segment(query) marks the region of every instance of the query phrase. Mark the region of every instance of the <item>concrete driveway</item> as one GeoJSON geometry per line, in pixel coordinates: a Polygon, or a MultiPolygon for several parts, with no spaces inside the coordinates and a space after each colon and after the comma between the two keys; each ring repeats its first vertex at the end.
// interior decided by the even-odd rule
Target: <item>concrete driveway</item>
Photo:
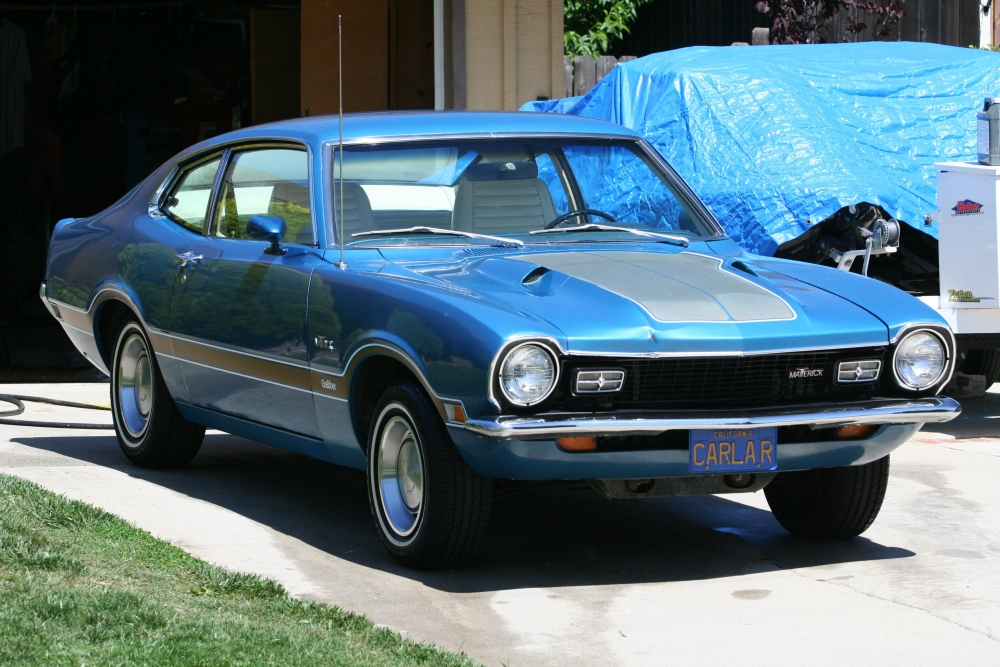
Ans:
{"type": "MultiPolygon", "coordinates": [[[[413,638],[472,655],[488,665],[691,665],[1000,664],[1000,490],[1000,392],[967,403],[961,420],[925,431],[892,455],[891,482],[880,517],[864,536],[844,543],[813,544],[788,537],[769,513],[762,494],[610,502],[592,492],[540,488],[495,500],[484,558],[465,569],[435,573],[411,572],[396,565],[382,549],[369,514],[363,474],[292,455],[233,436],[211,432],[193,465],[181,471],[147,471],[129,465],[111,433],[0,426],[0,470],[106,509],[200,557],[233,569],[258,573],[282,582],[292,594],[354,610],[413,638]]],[[[107,385],[0,385],[0,391],[107,403],[107,385]]],[[[31,405],[23,418],[101,420],[110,415],[31,405]]]]}

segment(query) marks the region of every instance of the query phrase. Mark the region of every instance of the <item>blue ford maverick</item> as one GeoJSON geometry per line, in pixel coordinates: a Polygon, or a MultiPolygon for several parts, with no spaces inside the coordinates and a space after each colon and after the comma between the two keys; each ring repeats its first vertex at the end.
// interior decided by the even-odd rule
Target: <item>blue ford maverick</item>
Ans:
{"type": "Polygon", "coordinates": [[[344,119],[342,144],[336,117],[313,117],[239,130],[196,145],[163,166],[109,209],[88,218],[61,220],[52,235],[42,299],[82,353],[109,376],[116,434],[126,456],[142,467],[181,467],[196,455],[208,426],[337,464],[366,470],[374,523],[389,551],[404,564],[426,568],[452,566],[472,556],[484,536],[494,487],[538,479],[585,483],[610,499],[763,491],[777,520],[793,534],[815,539],[849,538],[867,530],[880,509],[887,485],[890,453],[927,423],[953,419],[961,407],[939,393],[953,371],[956,342],[944,322],[922,303],[893,287],[846,272],[748,254],[725,236],[715,217],[657,152],[630,130],[600,121],[551,114],[444,112],[352,115],[344,119]]]}

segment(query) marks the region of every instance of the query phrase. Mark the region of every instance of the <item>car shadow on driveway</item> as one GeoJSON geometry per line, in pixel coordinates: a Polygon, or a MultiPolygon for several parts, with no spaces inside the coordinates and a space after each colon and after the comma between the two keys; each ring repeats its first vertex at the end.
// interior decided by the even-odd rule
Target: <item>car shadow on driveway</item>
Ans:
{"type": "MultiPolygon", "coordinates": [[[[19,437],[10,440],[26,447],[109,468],[230,510],[338,558],[418,581],[430,587],[448,592],[477,592],[524,588],[605,585],[709,579],[773,570],[862,561],[903,558],[914,555],[912,551],[878,544],[863,537],[837,543],[815,543],[791,538],[768,512],[717,496],[668,498],[612,502],[591,491],[542,486],[495,498],[482,557],[457,571],[423,572],[400,567],[381,546],[369,510],[364,473],[316,461],[230,435],[208,434],[201,452],[186,469],[165,471],[141,469],[127,462],[113,436],[19,437]]],[[[54,457],[46,455],[44,465],[60,465],[54,457]]]]}
{"type": "Polygon", "coordinates": [[[959,399],[962,406],[962,413],[960,417],[948,422],[933,424],[925,424],[919,434],[926,436],[936,434],[951,436],[957,439],[988,437],[997,437],[1000,433],[1000,393],[987,392],[983,397],[968,399],[959,399]]]}

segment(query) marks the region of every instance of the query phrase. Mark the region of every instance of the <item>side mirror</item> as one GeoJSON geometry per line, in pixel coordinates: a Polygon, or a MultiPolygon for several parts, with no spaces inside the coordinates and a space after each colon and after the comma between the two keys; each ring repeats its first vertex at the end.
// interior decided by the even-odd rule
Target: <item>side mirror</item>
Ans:
{"type": "Polygon", "coordinates": [[[286,231],[286,224],[283,218],[273,216],[256,215],[249,218],[247,229],[248,236],[252,239],[270,241],[271,245],[265,250],[265,254],[278,255],[283,255],[288,251],[280,245],[286,231]]]}

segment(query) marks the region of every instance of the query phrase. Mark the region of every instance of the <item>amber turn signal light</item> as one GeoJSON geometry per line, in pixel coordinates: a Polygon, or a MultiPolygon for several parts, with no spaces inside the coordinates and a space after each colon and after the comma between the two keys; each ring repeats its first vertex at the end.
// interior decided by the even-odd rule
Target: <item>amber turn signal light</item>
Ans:
{"type": "Polygon", "coordinates": [[[558,446],[565,451],[573,452],[596,451],[597,445],[595,437],[563,437],[556,440],[558,446]]]}
{"type": "Polygon", "coordinates": [[[868,438],[878,430],[878,425],[869,424],[865,425],[851,425],[840,427],[836,432],[836,438],[839,440],[859,440],[868,438]]]}

